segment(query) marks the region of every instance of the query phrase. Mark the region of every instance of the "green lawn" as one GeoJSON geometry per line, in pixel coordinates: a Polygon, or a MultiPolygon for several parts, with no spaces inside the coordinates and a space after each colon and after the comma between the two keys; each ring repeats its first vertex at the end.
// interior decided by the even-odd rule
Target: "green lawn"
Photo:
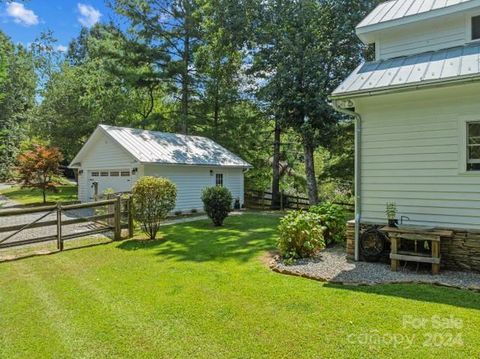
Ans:
{"type": "MultiPolygon", "coordinates": [[[[43,203],[43,199],[41,190],[35,189],[23,188],[16,186],[9,189],[1,190],[0,193],[12,200],[24,205],[33,204],[39,204],[43,203]]],[[[77,186],[71,185],[65,185],[58,187],[58,193],[47,192],[47,203],[66,202],[77,201],[77,186]]]]}
{"type": "Polygon", "coordinates": [[[425,285],[390,285],[371,287],[347,287],[320,283],[306,279],[281,275],[270,271],[261,261],[262,255],[274,246],[278,217],[257,214],[228,218],[225,228],[215,229],[206,220],[163,228],[163,240],[152,242],[131,240],[0,264],[0,358],[110,358],[354,358],[404,357],[416,358],[441,357],[478,358],[480,354],[478,335],[480,328],[480,294],[471,292],[425,285]],[[434,329],[429,321],[424,328],[403,327],[402,321],[405,315],[426,320],[452,317],[461,322],[461,329],[434,329]],[[433,344],[454,345],[446,348],[430,346],[428,335],[435,334],[433,344]],[[453,344],[447,342],[451,333],[457,339],[453,344]],[[407,336],[413,344],[397,342],[407,336]]]}

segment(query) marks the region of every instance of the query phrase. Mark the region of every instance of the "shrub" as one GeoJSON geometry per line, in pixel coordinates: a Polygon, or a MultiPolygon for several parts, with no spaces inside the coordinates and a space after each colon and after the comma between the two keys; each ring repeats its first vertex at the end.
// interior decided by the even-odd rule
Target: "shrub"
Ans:
{"type": "Polygon", "coordinates": [[[155,239],[161,222],[175,207],[177,193],[175,184],[165,178],[147,177],[143,177],[137,181],[132,190],[133,200],[133,210],[134,218],[139,222],[144,233],[148,235],[150,239],[155,239]]]}
{"type": "Polygon", "coordinates": [[[231,210],[232,202],[233,198],[231,192],[227,188],[218,186],[210,187],[204,189],[202,193],[202,200],[204,204],[204,210],[215,226],[222,226],[224,220],[228,215],[231,210]]]}
{"type": "Polygon", "coordinates": [[[279,227],[280,235],[277,244],[277,246],[287,263],[300,258],[307,258],[311,257],[324,248],[325,244],[323,235],[324,229],[320,223],[320,218],[318,214],[300,211],[292,211],[281,219],[279,227]]]}
{"type": "Polygon", "coordinates": [[[191,208],[191,213],[194,214],[195,214],[199,211],[197,209],[193,208],[192,210],[191,208]]]}
{"type": "Polygon", "coordinates": [[[309,211],[316,214],[320,217],[321,224],[326,228],[324,234],[325,241],[327,245],[329,244],[341,242],[345,241],[346,231],[346,222],[345,211],[341,206],[334,204],[330,202],[326,202],[326,203],[319,205],[311,207],[309,211]]]}
{"type": "Polygon", "coordinates": [[[182,211],[177,211],[173,214],[175,214],[175,216],[181,216],[182,215],[182,211]]]}

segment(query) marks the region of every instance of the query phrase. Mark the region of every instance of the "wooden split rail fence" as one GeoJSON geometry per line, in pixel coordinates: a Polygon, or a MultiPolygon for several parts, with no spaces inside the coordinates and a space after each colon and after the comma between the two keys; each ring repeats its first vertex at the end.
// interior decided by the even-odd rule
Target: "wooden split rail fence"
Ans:
{"type": "Polygon", "coordinates": [[[127,229],[129,238],[133,237],[133,218],[131,208],[131,198],[123,198],[119,197],[95,202],[65,205],[59,204],[47,206],[17,209],[0,210],[0,234],[7,234],[0,238],[0,249],[38,243],[56,241],[58,250],[63,250],[64,241],[109,232],[113,232],[115,240],[120,240],[122,236],[122,229],[127,229]],[[87,226],[78,228],[74,231],[64,231],[65,227],[83,224],[87,226]],[[34,233],[25,239],[23,233],[44,227],[44,231],[33,231],[34,233]],[[54,232],[40,234],[34,232],[54,232]]]}
{"type": "MultiPolygon", "coordinates": [[[[310,208],[309,200],[308,198],[299,196],[288,195],[283,192],[279,194],[278,202],[275,205],[272,192],[250,190],[245,192],[245,201],[248,208],[270,209],[272,208],[281,210],[288,209],[304,210],[310,208]]],[[[347,212],[354,212],[354,204],[335,202],[334,204],[344,207],[347,212]]]]}

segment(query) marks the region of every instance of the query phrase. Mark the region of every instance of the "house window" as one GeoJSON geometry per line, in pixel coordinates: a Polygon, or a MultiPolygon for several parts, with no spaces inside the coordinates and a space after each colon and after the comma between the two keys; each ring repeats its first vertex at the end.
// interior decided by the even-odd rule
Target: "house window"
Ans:
{"type": "Polygon", "coordinates": [[[471,22],[472,34],[471,32],[472,40],[480,40],[480,16],[474,16],[476,17],[472,17],[471,22]]]}
{"type": "Polygon", "coordinates": [[[468,122],[467,125],[467,171],[476,171],[480,170],[480,122],[468,122]]]}
{"type": "Polygon", "coordinates": [[[92,172],[91,175],[93,177],[98,177],[99,176],[99,172],[92,172]]]}
{"type": "Polygon", "coordinates": [[[122,171],[121,174],[122,177],[126,177],[130,176],[130,172],[128,171],[122,171]]]}
{"type": "Polygon", "coordinates": [[[216,186],[218,186],[222,187],[223,185],[223,174],[216,174],[216,186]]]}
{"type": "Polygon", "coordinates": [[[121,174],[117,171],[111,171],[110,174],[110,176],[115,177],[117,177],[121,174]]]}

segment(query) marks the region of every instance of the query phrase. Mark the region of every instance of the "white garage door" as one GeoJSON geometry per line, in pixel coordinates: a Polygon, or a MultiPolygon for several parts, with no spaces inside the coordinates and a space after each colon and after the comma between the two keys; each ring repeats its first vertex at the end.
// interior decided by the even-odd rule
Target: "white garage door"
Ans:
{"type": "Polygon", "coordinates": [[[108,189],[112,189],[116,192],[126,192],[131,190],[131,172],[129,169],[113,170],[104,169],[100,170],[93,170],[88,172],[89,180],[89,198],[94,199],[96,194],[101,195],[108,189]]]}

